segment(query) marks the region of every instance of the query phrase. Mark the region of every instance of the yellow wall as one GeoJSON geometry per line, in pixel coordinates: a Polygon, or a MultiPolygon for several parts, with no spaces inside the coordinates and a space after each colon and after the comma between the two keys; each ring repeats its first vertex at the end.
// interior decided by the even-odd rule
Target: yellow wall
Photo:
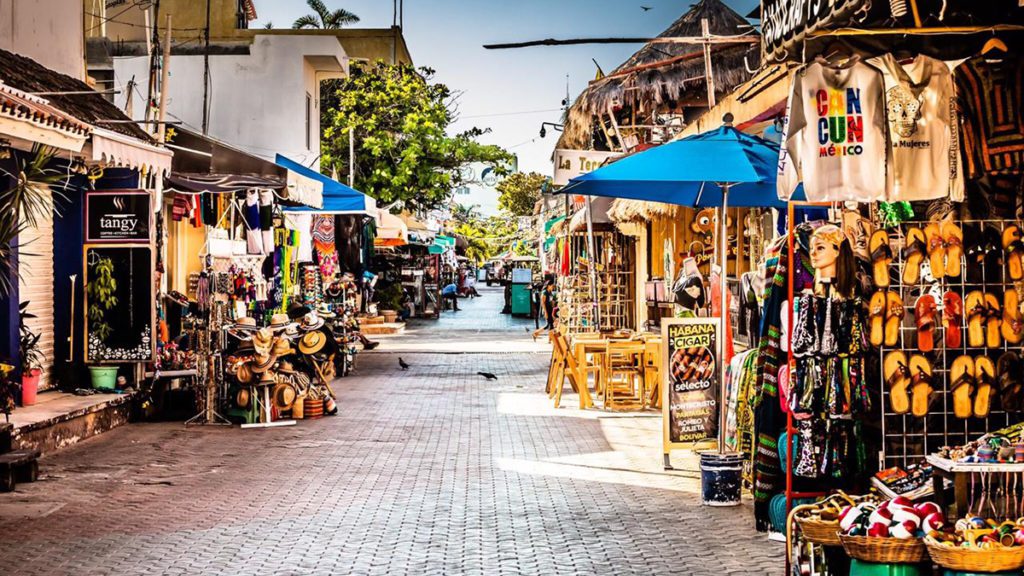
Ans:
{"type": "Polygon", "coordinates": [[[169,219],[169,211],[165,213],[167,217],[165,221],[168,225],[168,239],[166,247],[166,276],[168,288],[187,294],[189,274],[201,272],[203,267],[200,253],[204,251],[206,239],[203,227],[195,228],[188,221],[175,222],[169,219]]]}

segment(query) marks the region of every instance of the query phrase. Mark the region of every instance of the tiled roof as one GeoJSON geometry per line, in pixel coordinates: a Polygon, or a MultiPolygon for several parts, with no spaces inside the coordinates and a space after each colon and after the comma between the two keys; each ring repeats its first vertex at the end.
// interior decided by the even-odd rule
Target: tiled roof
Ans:
{"type": "Polygon", "coordinates": [[[0,49],[0,82],[19,90],[29,93],[50,92],[72,92],[91,91],[91,94],[51,95],[42,97],[56,108],[85,122],[147,142],[154,141],[151,136],[134,123],[105,123],[100,120],[131,120],[127,115],[84,82],[52,70],[26,57],[0,49]]]}
{"type": "Polygon", "coordinates": [[[91,127],[86,123],[65,112],[58,110],[42,98],[34,96],[0,82],[0,115],[6,116],[19,120],[27,121],[40,126],[63,131],[83,138],[87,137],[91,127]]]}

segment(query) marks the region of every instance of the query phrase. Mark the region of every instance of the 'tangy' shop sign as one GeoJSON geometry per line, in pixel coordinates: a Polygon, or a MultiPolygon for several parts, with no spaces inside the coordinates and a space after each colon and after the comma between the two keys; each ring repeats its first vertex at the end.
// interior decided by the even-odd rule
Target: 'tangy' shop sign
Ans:
{"type": "Polygon", "coordinates": [[[843,22],[868,0],[761,0],[762,41],[765,54],[773,54],[787,49],[794,58],[796,54],[791,47],[804,38],[806,34],[843,22]]]}

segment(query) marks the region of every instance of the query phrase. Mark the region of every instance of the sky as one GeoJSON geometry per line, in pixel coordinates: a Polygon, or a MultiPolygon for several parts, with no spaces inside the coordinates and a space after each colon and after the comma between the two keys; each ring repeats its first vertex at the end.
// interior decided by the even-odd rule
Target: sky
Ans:
{"type": "MultiPolygon", "coordinates": [[[[462,93],[458,103],[460,120],[451,127],[458,132],[474,126],[492,130],[480,141],[502,146],[519,157],[519,170],[552,174],[551,155],[557,137],[549,129],[546,139],[539,138],[541,122],[559,123],[567,85],[571,102],[595,75],[594,58],[607,73],[640,48],[640,44],[589,45],[490,50],[482,49],[483,44],[552,38],[613,37],[654,37],[692,6],[695,0],[404,0],[404,35],[415,65],[434,68],[437,80],[462,93]],[[645,12],[640,5],[652,8],[645,12]]],[[[393,7],[388,0],[324,0],[329,9],[345,8],[362,19],[355,27],[384,28],[392,25],[393,7]]],[[[311,12],[303,0],[254,0],[259,19],[250,25],[254,29],[272,21],[275,28],[290,27],[296,18],[311,12]]],[[[742,15],[757,6],[759,0],[725,0],[742,15]]]]}

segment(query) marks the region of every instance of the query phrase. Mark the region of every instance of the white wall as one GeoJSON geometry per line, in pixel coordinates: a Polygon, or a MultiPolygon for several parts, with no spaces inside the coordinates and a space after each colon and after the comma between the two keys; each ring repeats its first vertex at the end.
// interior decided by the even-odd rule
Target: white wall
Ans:
{"type": "Polygon", "coordinates": [[[472,163],[467,168],[467,173],[472,171],[472,181],[461,186],[453,191],[452,201],[463,206],[473,206],[484,217],[501,215],[498,203],[499,194],[496,188],[496,184],[503,178],[499,177],[492,181],[494,185],[490,185],[484,181],[484,174],[490,167],[483,163],[472,163]]]}
{"type": "MultiPolygon", "coordinates": [[[[257,35],[248,55],[214,55],[210,56],[209,135],[256,155],[273,161],[276,154],[280,153],[315,169],[319,169],[319,81],[347,72],[347,58],[337,38],[324,36],[257,35]],[[307,92],[312,96],[310,148],[306,146],[305,113],[307,92]],[[337,70],[325,71],[332,64],[337,70]]],[[[170,61],[168,120],[180,120],[190,129],[200,131],[202,122],[204,64],[202,56],[173,55],[170,61]]],[[[144,57],[114,58],[115,84],[124,94],[132,76],[139,83],[133,105],[133,113],[136,118],[144,117],[148,59],[144,57]]]]}
{"type": "Polygon", "coordinates": [[[81,80],[85,75],[84,49],[83,0],[0,0],[0,48],[28,57],[49,68],[81,80]]]}

